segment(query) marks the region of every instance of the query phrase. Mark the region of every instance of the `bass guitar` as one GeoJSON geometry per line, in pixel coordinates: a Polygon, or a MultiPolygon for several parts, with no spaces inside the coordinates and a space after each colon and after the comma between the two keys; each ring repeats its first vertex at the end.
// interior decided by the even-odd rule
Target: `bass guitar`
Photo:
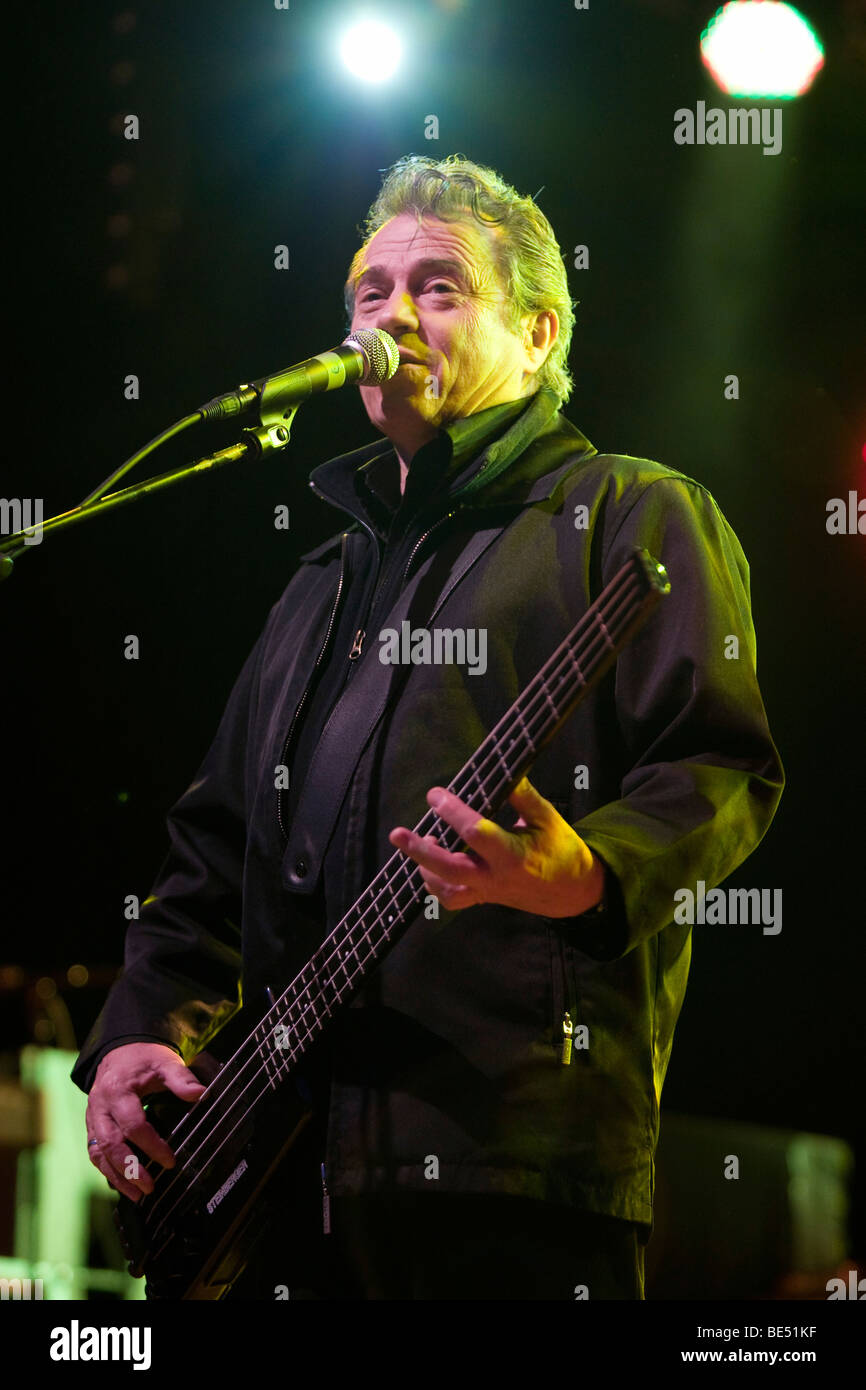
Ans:
{"type": "MultiPolygon", "coordinates": [[[[146,1101],[147,1116],[171,1146],[177,1165],[168,1171],[153,1160],[143,1160],[154,1182],[154,1191],[135,1202],[121,1195],[114,1215],[133,1276],[145,1277],[148,1299],[216,1300],[225,1297],[243,1270],[267,1220],[267,1187],[312,1114],[296,1086],[298,1065],[333,1017],[410,925],[426,892],[420,867],[396,850],[279,998],[275,998],[248,1037],[218,1069],[212,1060],[208,1086],[193,1107],[161,1094],[146,1101]]],[[[538,755],[670,589],[664,567],[641,548],[630,557],[447,786],[482,817],[498,810],[538,755]]],[[[448,850],[460,848],[459,834],[430,809],[414,829],[418,836],[434,834],[448,850]]]]}

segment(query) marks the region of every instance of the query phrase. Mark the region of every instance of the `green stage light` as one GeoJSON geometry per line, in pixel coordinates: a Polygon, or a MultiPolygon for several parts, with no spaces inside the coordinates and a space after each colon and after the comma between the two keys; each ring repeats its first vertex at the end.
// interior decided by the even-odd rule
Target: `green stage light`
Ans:
{"type": "Polygon", "coordinates": [[[380,83],[392,76],[402,58],[402,44],[396,33],[389,27],[377,21],[367,20],[358,23],[346,32],[340,44],[340,55],[347,68],[360,79],[372,83],[380,83]]]}
{"type": "Polygon", "coordinates": [[[806,93],[824,62],[824,50],[814,30],[800,12],[791,5],[770,0],[751,0],[741,3],[734,1],[719,9],[701,36],[701,57],[720,89],[731,95],[761,98],[792,98],[806,93]]]}

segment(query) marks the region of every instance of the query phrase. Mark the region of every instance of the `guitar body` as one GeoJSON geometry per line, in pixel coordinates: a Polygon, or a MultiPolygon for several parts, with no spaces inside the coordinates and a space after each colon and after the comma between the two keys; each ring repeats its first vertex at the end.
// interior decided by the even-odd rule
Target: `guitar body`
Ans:
{"type": "Polygon", "coordinates": [[[175,1168],[167,1170],[147,1159],[146,1166],[155,1183],[154,1191],[135,1203],[121,1194],[114,1216],[131,1275],[146,1277],[146,1297],[150,1300],[180,1299],[202,1301],[223,1299],[243,1272],[260,1236],[267,1230],[274,1201],[271,1180],[277,1172],[291,1166],[291,1150],[313,1115],[301,1080],[264,1096],[238,1123],[236,1103],[231,1118],[222,1118],[224,1098],[220,1096],[220,1067],[205,1053],[191,1065],[200,1080],[212,1079],[209,1087],[192,1107],[166,1091],[150,1097],[143,1103],[149,1121],[172,1146],[178,1160],[175,1168]],[[207,1144],[196,1144],[196,1112],[207,1115],[207,1144]],[[176,1148],[175,1134],[188,1134],[176,1148]],[[212,1144],[215,1132],[220,1142],[212,1144]]]}

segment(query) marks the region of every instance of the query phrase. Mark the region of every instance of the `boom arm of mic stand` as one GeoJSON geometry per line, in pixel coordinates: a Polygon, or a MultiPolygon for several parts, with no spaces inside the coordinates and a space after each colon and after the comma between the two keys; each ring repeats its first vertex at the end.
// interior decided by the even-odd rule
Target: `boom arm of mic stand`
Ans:
{"type": "MultiPolygon", "coordinates": [[[[282,449],[289,443],[291,426],[297,406],[279,424],[243,429],[244,439],[190,465],[173,470],[107,495],[93,504],[77,507],[41,523],[41,532],[55,531],[95,517],[116,507],[126,505],[144,496],[193,476],[204,476],[213,469],[246,458],[258,458],[282,449]]],[[[30,527],[6,537],[0,537],[0,582],[13,572],[15,559],[33,546],[32,538],[28,545],[25,538],[31,536],[34,528],[30,527]]]]}

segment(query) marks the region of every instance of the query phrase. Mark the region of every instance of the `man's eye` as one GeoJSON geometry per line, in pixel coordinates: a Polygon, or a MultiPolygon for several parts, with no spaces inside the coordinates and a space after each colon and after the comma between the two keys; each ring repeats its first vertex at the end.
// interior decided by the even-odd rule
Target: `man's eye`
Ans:
{"type": "MultiPolygon", "coordinates": [[[[431,282],[427,287],[430,291],[442,291],[447,294],[453,294],[457,293],[457,289],[453,284],[443,281],[431,282]]],[[[383,297],[380,291],[371,289],[364,292],[360,297],[358,301],[360,305],[364,305],[373,302],[383,297]]]]}

